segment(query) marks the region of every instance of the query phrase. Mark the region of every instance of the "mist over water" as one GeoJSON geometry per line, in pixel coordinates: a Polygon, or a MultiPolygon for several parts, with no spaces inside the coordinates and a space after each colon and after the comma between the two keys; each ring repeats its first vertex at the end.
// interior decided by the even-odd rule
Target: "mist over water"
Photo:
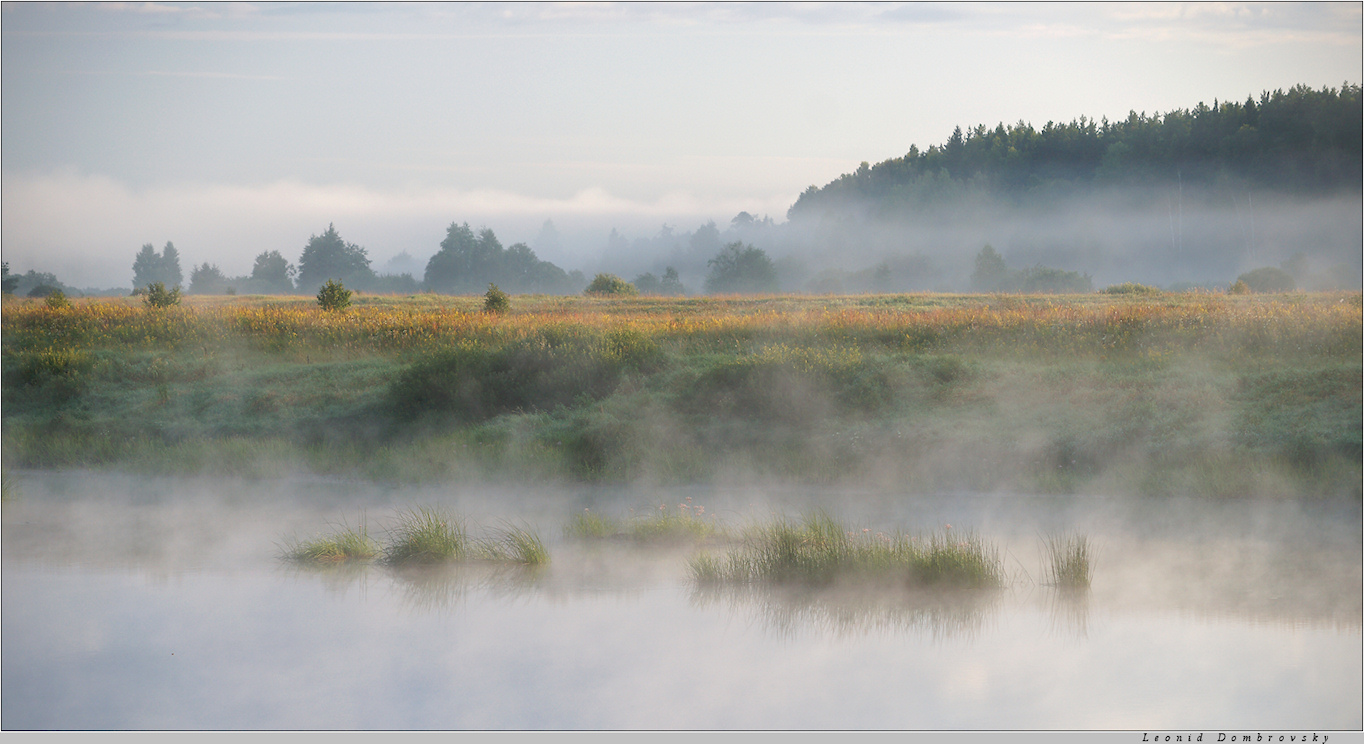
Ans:
{"type": "Polygon", "coordinates": [[[70,472],[19,472],[20,498],[4,504],[4,728],[906,728],[1351,729],[1361,726],[1361,512],[1357,500],[1219,502],[1204,500],[962,493],[915,495],[887,490],[753,488],[641,490],[626,488],[505,486],[398,488],[318,478],[226,482],[70,472]],[[707,592],[687,581],[688,546],[649,548],[627,542],[584,543],[563,537],[562,526],[581,509],[627,516],[689,499],[730,526],[822,508],[869,529],[974,531],[998,545],[1011,578],[1006,590],[980,593],[739,588],[707,592]],[[472,534],[507,519],[528,525],[544,538],[553,559],[542,571],[474,564],[399,570],[376,563],[313,569],[279,560],[282,543],[349,523],[381,536],[396,512],[419,504],[448,509],[466,518],[472,534]],[[1040,536],[1064,531],[1086,533],[1098,547],[1090,591],[1070,594],[1041,584],[1040,536]]]}

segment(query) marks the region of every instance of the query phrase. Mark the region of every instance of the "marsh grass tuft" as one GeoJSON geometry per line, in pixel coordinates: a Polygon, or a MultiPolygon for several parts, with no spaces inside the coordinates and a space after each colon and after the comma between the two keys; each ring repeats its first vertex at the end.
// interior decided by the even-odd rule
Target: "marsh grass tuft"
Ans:
{"type": "Polygon", "coordinates": [[[645,542],[668,542],[703,541],[720,535],[722,531],[715,521],[705,517],[704,506],[692,506],[688,498],[684,503],[680,503],[676,509],[671,509],[665,504],[661,505],[648,516],[631,520],[628,524],[629,533],[635,540],[645,542]]]}
{"type": "Polygon", "coordinates": [[[1090,586],[1092,574],[1093,547],[1087,536],[1076,534],[1062,534],[1043,537],[1043,553],[1047,564],[1043,575],[1049,585],[1066,588],[1086,588],[1090,586]]]}
{"type": "Polygon", "coordinates": [[[690,559],[689,568],[692,579],[699,584],[732,583],[786,583],[822,586],[838,581],[903,582],[910,585],[985,588],[1003,587],[1006,580],[998,550],[972,533],[952,533],[950,528],[924,537],[853,529],[820,511],[794,523],[781,518],[770,524],[753,526],[746,532],[742,547],[721,558],[703,554],[690,559]]]}
{"type": "Polygon", "coordinates": [[[585,510],[574,517],[564,528],[565,536],[578,539],[599,539],[622,538],[644,543],[671,543],[702,542],[725,537],[726,531],[714,519],[706,516],[704,506],[694,505],[688,497],[674,509],[663,503],[644,515],[622,520],[585,510]]]}
{"type": "Polygon", "coordinates": [[[586,508],[581,512],[576,514],[572,520],[564,526],[564,535],[569,538],[584,539],[599,539],[611,537],[623,533],[622,525],[618,520],[593,512],[586,508]]]}
{"type": "Polygon", "coordinates": [[[10,502],[17,498],[18,494],[18,488],[7,469],[0,468],[0,502],[10,502]]]}
{"type": "Polygon", "coordinates": [[[529,566],[546,565],[549,561],[549,554],[538,535],[527,527],[506,524],[495,530],[493,536],[480,542],[479,549],[480,557],[486,560],[523,564],[529,566]]]}
{"type": "Polygon", "coordinates": [[[380,554],[380,547],[376,541],[369,537],[366,527],[362,525],[359,529],[345,527],[331,534],[288,544],[284,548],[284,559],[305,563],[338,563],[351,560],[365,560],[374,558],[380,554]]]}
{"type": "Polygon", "coordinates": [[[384,560],[391,564],[433,563],[465,559],[469,554],[469,542],[464,524],[461,520],[435,509],[423,507],[399,512],[394,526],[390,529],[391,539],[384,555],[384,560]]]}

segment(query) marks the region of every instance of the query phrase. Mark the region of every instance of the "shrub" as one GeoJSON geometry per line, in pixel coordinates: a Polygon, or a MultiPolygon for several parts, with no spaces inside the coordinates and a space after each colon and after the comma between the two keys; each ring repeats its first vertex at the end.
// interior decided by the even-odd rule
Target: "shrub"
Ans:
{"type": "Polygon", "coordinates": [[[505,312],[510,309],[510,299],[508,295],[500,289],[493,283],[489,283],[483,308],[484,312],[495,314],[500,314],[505,312]]]}
{"type": "Polygon", "coordinates": [[[57,290],[46,296],[45,303],[48,308],[55,309],[70,307],[70,303],[62,291],[57,290]]]}
{"type": "Polygon", "coordinates": [[[40,284],[30,289],[26,297],[33,298],[48,297],[55,293],[59,293],[62,291],[59,288],[50,284],[40,284]]]}
{"type": "Polygon", "coordinates": [[[604,296],[608,295],[625,296],[632,296],[637,295],[638,291],[634,285],[613,274],[599,273],[584,291],[585,296],[604,296]]]}
{"type": "Polygon", "coordinates": [[[343,286],[342,282],[329,279],[321,288],[317,295],[318,304],[325,311],[339,311],[349,307],[352,293],[343,286]]]}
{"type": "Polygon", "coordinates": [[[162,282],[154,282],[146,287],[144,298],[144,305],[153,308],[162,308],[180,304],[181,298],[181,292],[179,286],[167,290],[162,282]]]}
{"type": "Polygon", "coordinates": [[[1037,293],[1087,293],[1093,291],[1092,278],[1087,274],[1038,265],[1018,272],[1011,280],[1010,286],[1012,290],[1030,294],[1037,293]]]}
{"type": "Polygon", "coordinates": [[[5,385],[27,388],[24,394],[25,399],[46,398],[49,402],[59,404],[74,399],[84,391],[88,376],[94,367],[94,359],[83,351],[58,348],[48,348],[6,356],[5,385]]]}
{"type": "Polygon", "coordinates": [[[1270,267],[1263,267],[1241,274],[1236,281],[1245,285],[1250,292],[1291,292],[1297,287],[1292,275],[1281,269],[1270,267]]]}
{"type": "Polygon", "coordinates": [[[1250,289],[1246,282],[1238,278],[1228,289],[1228,294],[1237,295],[1241,295],[1250,293],[1250,289]]]}
{"type": "Polygon", "coordinates": [[[397,377],[390,388],[389,402],[398,418],[415,419],[426,413],[448,413],[466,421],[477,421],[513,411],[543,411],[571,405],[582,396],[596,401],[612,393],[627,362],[592,343],[577,339],[554,341],[544,336],[515,341],[495,350],[467,343],[433,354],[414,363],[397,377]]]}
{"type": "Polygon", "coordinates": [[[763,250],[738,242],[726,245],[718,255],[708,261],[709,273],[705,281],[706,293],[777,292],[778,284],[775,265],[763,250]]]}
{"type": "Polygon", "coordinates": [[[1156,294],[1160,294],[1161,290],[1155,287],[1132,282],[1127,282],[1122,284],[1112,285],[1100,291],[1103,293],[1113,295],[1126,295],[1139,294],[1143,295],[1156,294]]]}

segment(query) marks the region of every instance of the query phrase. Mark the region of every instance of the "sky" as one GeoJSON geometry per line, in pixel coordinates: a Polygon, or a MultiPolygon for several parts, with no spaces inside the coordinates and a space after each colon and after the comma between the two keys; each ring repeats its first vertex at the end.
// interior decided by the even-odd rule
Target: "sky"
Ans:
{"type": "Polygon", "coordinates": [[[176,243],[184,269],[208,260],[230,275],[248,274],[255,254],[276,249],[295,262],[309,238],[333,223],[346,240],[365,246],[376,268],[404,250],[424,265],[453,221],[494,229],[504,244],[533,240],[549,218],[563,237],[562,246],[540,255],[568,269],[596,267],[612,228],[632,237],[655,234],[664,223],[686,232],[711,219],[723,226],[741,210],[782,220],[800,192],[858,167],[945,141],[955,126],[1125,117],[1129,111],[1156,113],[1303,84],[1316,88],[1361,82],[1361,5],[1357,3],[1039,4],[542,4],[110,3],[87,5],[6,2],[0,10],[0,158],[3,210],[0,245],[12,271],[49,271],[76,288],[131,286],[133,257],[143,243],[176,243]]]}

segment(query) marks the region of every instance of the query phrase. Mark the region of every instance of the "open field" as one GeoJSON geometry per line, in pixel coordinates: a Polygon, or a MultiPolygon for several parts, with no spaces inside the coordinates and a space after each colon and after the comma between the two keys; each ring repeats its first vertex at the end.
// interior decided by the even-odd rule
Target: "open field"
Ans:
{"type": "Polygon", "coordinates": [[[144,472],[269,476],[302,470],[392,482],[503,479],[669,483],[758,481],[861,484],[918,491],[1003,489],[1232,496],[1360,494],[1361,295],[1352,292],[1232,296],[1206,293],[1119,295],[894,295],[612,299],[516,295],[505,315],[483,313],[481,297],[361,295],[346,312],[324,312],[308,297],[191,297],[181,306],[152,310],[135,300],[76,300],[67,308],[8,298],[3,307],[3,458],[7,468],[105,467],[144,472]]]}

